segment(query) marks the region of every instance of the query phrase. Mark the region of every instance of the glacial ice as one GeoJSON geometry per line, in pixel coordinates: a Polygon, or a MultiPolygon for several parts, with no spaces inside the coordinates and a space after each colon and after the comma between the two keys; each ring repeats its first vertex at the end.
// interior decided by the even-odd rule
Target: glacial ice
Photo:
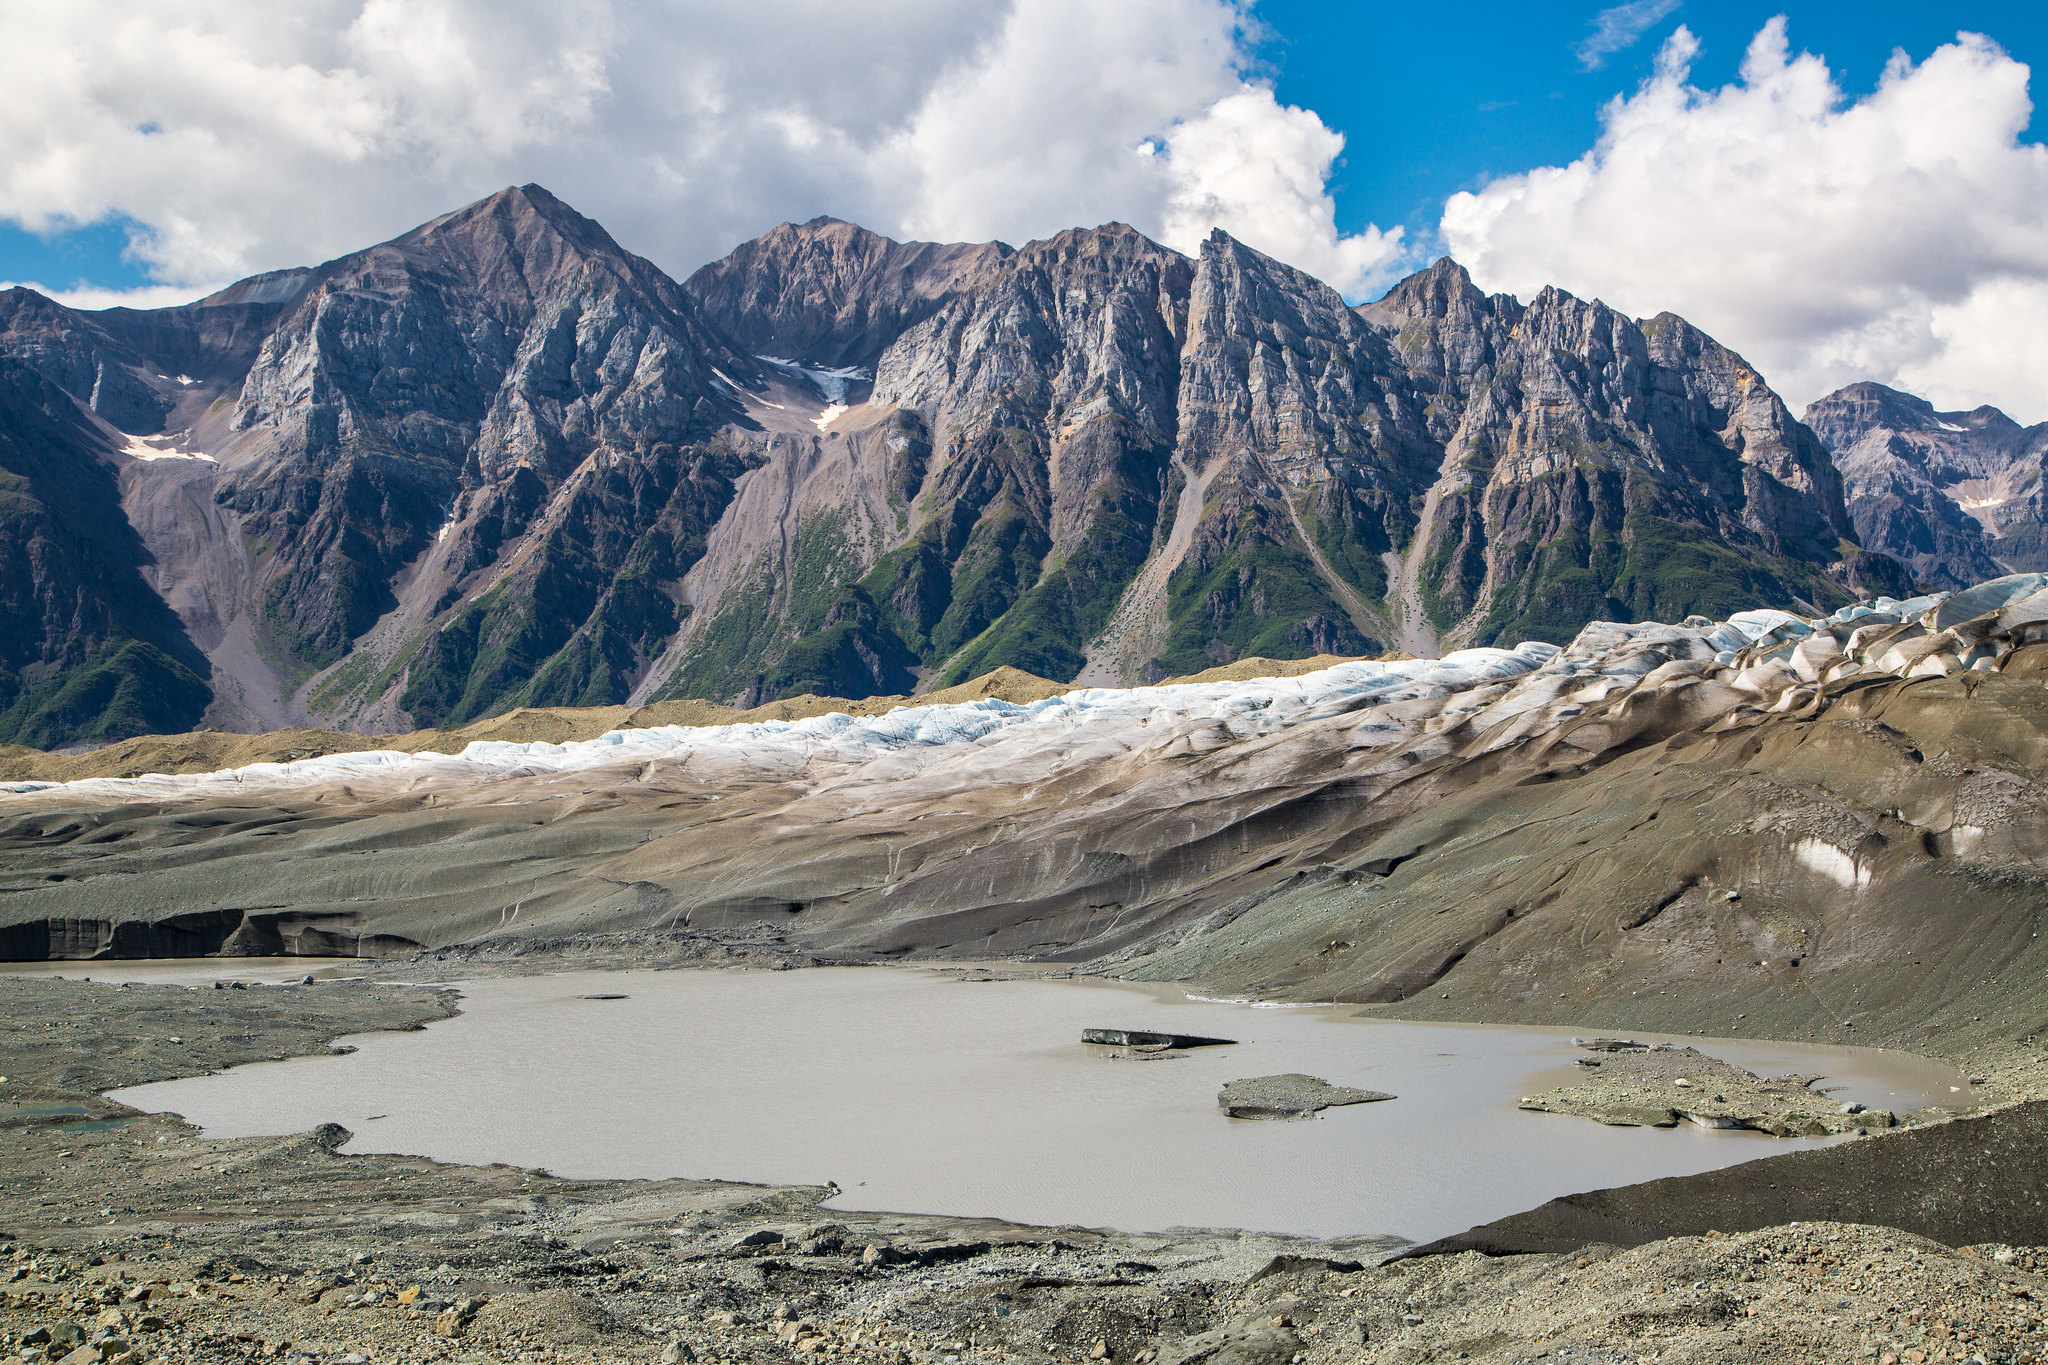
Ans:
{"type": "MultiPolygon", "coordinates": [[[[365,780],[482,780],[520,774],[572,773],[620,764],[714,762],[722,767],[775,774],[855,768],[893,757],[914,766],[880,765],[869,774],[881,780],[938,763],[962,763],[983,783],[1101,745],[1130,748],[1215,727],[1236,741],[1269,734],[1312,719],[1352,714],[1351,742],[1369,746],[1412,735],[1425,716],[1467,715],[1484,728],[1515,720],[1517,734],[1563,724],[1586,702],[1624,688],[1684,680],[1672,670],[1715,670],[1735,690],[1784,699],[1802,684],[1884,665],[1910,636],[1909,667],[1971,668],[1992,657],[1980,638],[1962,639],[1956,627],[1994,615],[1999,629],[2011,631],[2013,615],[2048,621],[2048,574],[2018,574],[1953,594],[1863,602],[1810,620],[1777,610],[1747,610],[1710,624],[1592,623],[1565,647],[1531,641],[1515,647],[1462,649],[1440,659],[1347,662],[1297,677],[1128,688],[1082,688],[1026,705],[995,699],[901,707],[869,718],[835,713],[795,720],[626,729],[570,743],[478,741],[453,755],[382,750],[338,754],[198,774],[86,779],[66,785],[83,793],[122,799],[174,799],[365,780]]],[[[0,783],[0,792],[33,792],[56,783],[0,783]]]]}

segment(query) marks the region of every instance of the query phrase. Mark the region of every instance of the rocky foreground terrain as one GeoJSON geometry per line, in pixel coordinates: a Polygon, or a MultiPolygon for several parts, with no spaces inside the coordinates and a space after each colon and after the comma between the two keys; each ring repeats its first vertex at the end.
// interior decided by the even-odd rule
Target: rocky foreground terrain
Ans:
{"type": "MultiPolygon", "coordinates": [[[[2040,1012],[2048,789],[2048,575],[2012,575],[1953,594],[1862,602],[1821,617],[1772,612],[1586,628],[1571,643],[1337,664],[1291,677],[1207,681],[696,726],[640,724],[562,743],[482,739],[459,752],[351,750],[217,771],[11,782],[0,802],[0,945],[15,958],[280,953],[390,960],[376,981],[206,991],[21,980],[0,982],[0,1228],[21,1251],[3,1322],[23,1360],[551,1358],[761,1360],[827,1355],[937,1365],[980,1359],[1308,1362],[1350,1360],[2012,1360],[2041,1358],[2039,1248],[2048,1241],[2048,1030],[2040,1012]],[[96,1098],[106,1088],[323,1047],[341,1033],[422,1023],[455,1007],[445,994],[391,984],[409,963],[449,974],[591,965],[787,965],[999,955],[1280,1000],[1340,1000],[1393,1016],[1904,1046],[1966,1069],[1954,1111],[1756,1164],[1555,1200],[1380,1264],[1388,1246],[1195,1231],[1145,1237],[826,1211],[830,1190],[555,1180],[538,1173],[339,1154],[342,1132],[220,1143],[96,1098]]],[[[1625,1102],[1682,1089],[1644,1066],[1625,1102]]],[[[1715,1074],[1729,1117],[1753,1095],[1715,1074]]]]}
{"type": "MultiPolygon", "coordinates": [[[[347,1134],[331,1127],[284,1139],[205,1141],[174,1117],[135,1114],[97,1097],[102,1089],[267,1057],[321,1052],[333,1033],[422,1025],[456,1006],[449,992],[362,981],[210,990],[0,978],[0,1239],[0,1358],[36,1362],[572,1360],[769,1362],[831,1357],[894,1365],[1005,1360],[1307,1365],[1343,1361],[2025,1361],[2047,1356],[2048,1247],[1944,1243],[1892,1228],[1837,1221],[1773,1222],[1777,1168],[1799,1178],[1798,1198],[1860,1198],[1871,1211],[1912,1218],[1886,1162],[1940,1182],[1958,1156],[2023,1203],[2042,1189],[2044,1125],[2026,1104],[1990,1116],[2020,1126],[2018,1142],[1979,1151],[1970,1119],[1610,1194],[1609,1209],[1683,1208],[1694,1181],[1739,1180],[1759,1223],[1653,1237],[1610,1216],[1609,1235],[1517,1255],[1458,1249],[1382,1263],[1384,1244],[1196,1231],[1149,1236],[820,1210],[830,1188],[773,1188],[687,1181],[582,1183],[504,1167],[447,1167],[411,1157],[339,1155],[347,1134]]],[[[1966,1232],[1993,1232],[1999,1216],[1979,1208],[1966,1232]]]]}
{"type": "Polygon", "coordinates": [[[1673,1127],[1684,1122],[1711,1129],[1747,1129],[1784,1137],[1867,1133],[1893,1127],[1900,1118],[1890,1110],[1873,1110],[1859,1103],[1831,1101],[1816,1085],[1824,1078],[1805,1075],[1761,1076],[1693,1049],[1662,1044],[1651,1047],[1615,1048],[1578,1063],[1589,1072],[1577,1083],[1521,1099],[1521,1109],[1577,1115],[1615,1126],[1673,1127]]]}

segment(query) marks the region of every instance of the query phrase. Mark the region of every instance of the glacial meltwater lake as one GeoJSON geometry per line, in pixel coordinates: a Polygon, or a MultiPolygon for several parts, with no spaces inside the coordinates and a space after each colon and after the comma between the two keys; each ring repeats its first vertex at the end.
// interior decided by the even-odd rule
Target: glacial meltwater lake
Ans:
{"type": "MultiPolygon", "coordinates": [[[[358,1035],[354,1054],[266,1063],[113,1093],[142,1110],[178,1112],[217,1137],[295,1133],[332,1120],[357,1134],[347,1151],[414,1153],[459,1163],[509,1162],[572,1177],[690,1177],[841,1186],[830,1206],[1158,1231],[1178,1226],[1435,1238],[1572,1192],[1709,1169],[1819,1144],[1738,1132],[1609,1128],[1581,1118],[1518,1111],[1517,1099],[1576,1076],[1569,1030],[1394,1023],[1359,1017],[1355,1007],[1261,1007],[1190,1000],[1181,987],[1057,979],[964,980],[945,970],[883,967],[763,971],[627,971],[461,981],[463,1013],[418,1032],[358,1035]],[[1215,1103],[1226,1080],[1296,1071],[1399,1096],[1295,1122],[1230,1120],[1215,1103]],[[1090,1025],[1221,1036],[1238,1043],[1136,1060],[1079,1042],[1090,1025]]],[[[1675,1039],[1758,1072],[1826,1072],[1840,1099],[1904,1111],[1951,1099],[1955,1072],[1915,1057],[1876,1050],[1675,1039]]],[[[319,963],[256,970],[256,964],[46,964],[95,979],[294,979],[319,963]]]]}

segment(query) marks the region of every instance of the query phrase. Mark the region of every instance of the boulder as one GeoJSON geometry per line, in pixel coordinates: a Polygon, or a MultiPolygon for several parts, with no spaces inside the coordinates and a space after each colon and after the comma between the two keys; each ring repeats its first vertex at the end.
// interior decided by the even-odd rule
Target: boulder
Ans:
{"type": "Polygon", "coordinates": [[[1083,1043],[1149,1050],[1170,1050],[1234,1044],[1237,1040],[1191,1035],[1111,1028],[1088,1028],[1083,1030],[1083,1043]]]}
{"type": "Polygon", "coordinates": [[[1284,1074],[1235,1080],[1225,1085],[1218,1095],[1218,1103],[1229,1117],[1252,1119],[1283,1119],[1304,1117],[1325,1108],[1389,1100],[1396,1096],[1381,1092],[1334,1086],[1320,1078],[1298,1073],[1284,1074]]]}

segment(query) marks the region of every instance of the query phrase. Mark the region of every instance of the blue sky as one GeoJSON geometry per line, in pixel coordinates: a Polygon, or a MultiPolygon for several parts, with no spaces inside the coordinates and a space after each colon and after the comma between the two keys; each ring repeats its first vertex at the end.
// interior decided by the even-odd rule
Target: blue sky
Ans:
{"type": "MultiPolygon", "coordinates": [[[[1329,183],[1341,232],[1402,225],[1419,245],[1431,236],[1446,196],[1535,166],[1565,163],[1587,150],[1599,132],[1601,107],[1648,76],[1658,47],[1682,22],[1702,40],[1694,81],[1709,86],[1729,81],[1751,36],[1776,13],[1788,15],[1793,46],[1824,54],[1851,94],[1870,90],[1895,48],[1918,60],[1963,29],[1982,31],[2030,66],[2048,50],[2048,5],[2011,3],[1743,3],[1733,0],[1614,7],[1662,16],[1643,26],[1635,42],[1608,53],[1580,55],[1605,7],[1564,3],[1477,3],[1456,8],[1319,0],[1260,0],[1253,11],[1264,29],[1252,69],[1271,82],[1280,101],[1309,108],[1347,138],[1346,154],[1329,183]]],[[[131,289],[152,283],[151,269],[127,250],[134,220],[115,214],[85,227],[39,234],[0,220],[0,279],[36,281],[57,288],[131,289]]],[[[264,269],[291,262],[256,261],[264,269]]]]}
{"type": "Polygon", "coordinates": [[[1262,0],[1255,12],[1271,32],[1259,48],[1280,99],[1312,108],[1348,137],[1347,157],[1331,185],[1341,230],[1356,231],[1371,222],[1429,227],[1449,194],[1540,165],[1567,163],[1595,141],[1602,106],[1649,76],[1659,44],[1683,23],[1702,40],[1694,82],[1715,87],[1733,78],[1750,38],[1774,15],[1786,15],[1793,45],[1825,56],[1850,94],[1870,91],[1897,48],[1917,61],[1964,29],[1984,33],[2037,71],[2048,52],[2048,4],[2002,2],[1865,0],[1861,3],[1748,3],[1743,0],[1697,0],[1672,6],[1631,45],[1590,66],[1578,54],[1606,5],[1558,3],[1481,3],[1452,7],[1354,3],[1349,0],[1262,0]]]}
{"type": "Polygon", "coordinates": [[[126,290],[149,284],[151,277],[141,262],[127,257],[131,220],[116,216],[85,227],[42,234],[31,232],[13,223],[0,224],[0,279],[36,281],[59,287],[91,287],[126,290]]]}

